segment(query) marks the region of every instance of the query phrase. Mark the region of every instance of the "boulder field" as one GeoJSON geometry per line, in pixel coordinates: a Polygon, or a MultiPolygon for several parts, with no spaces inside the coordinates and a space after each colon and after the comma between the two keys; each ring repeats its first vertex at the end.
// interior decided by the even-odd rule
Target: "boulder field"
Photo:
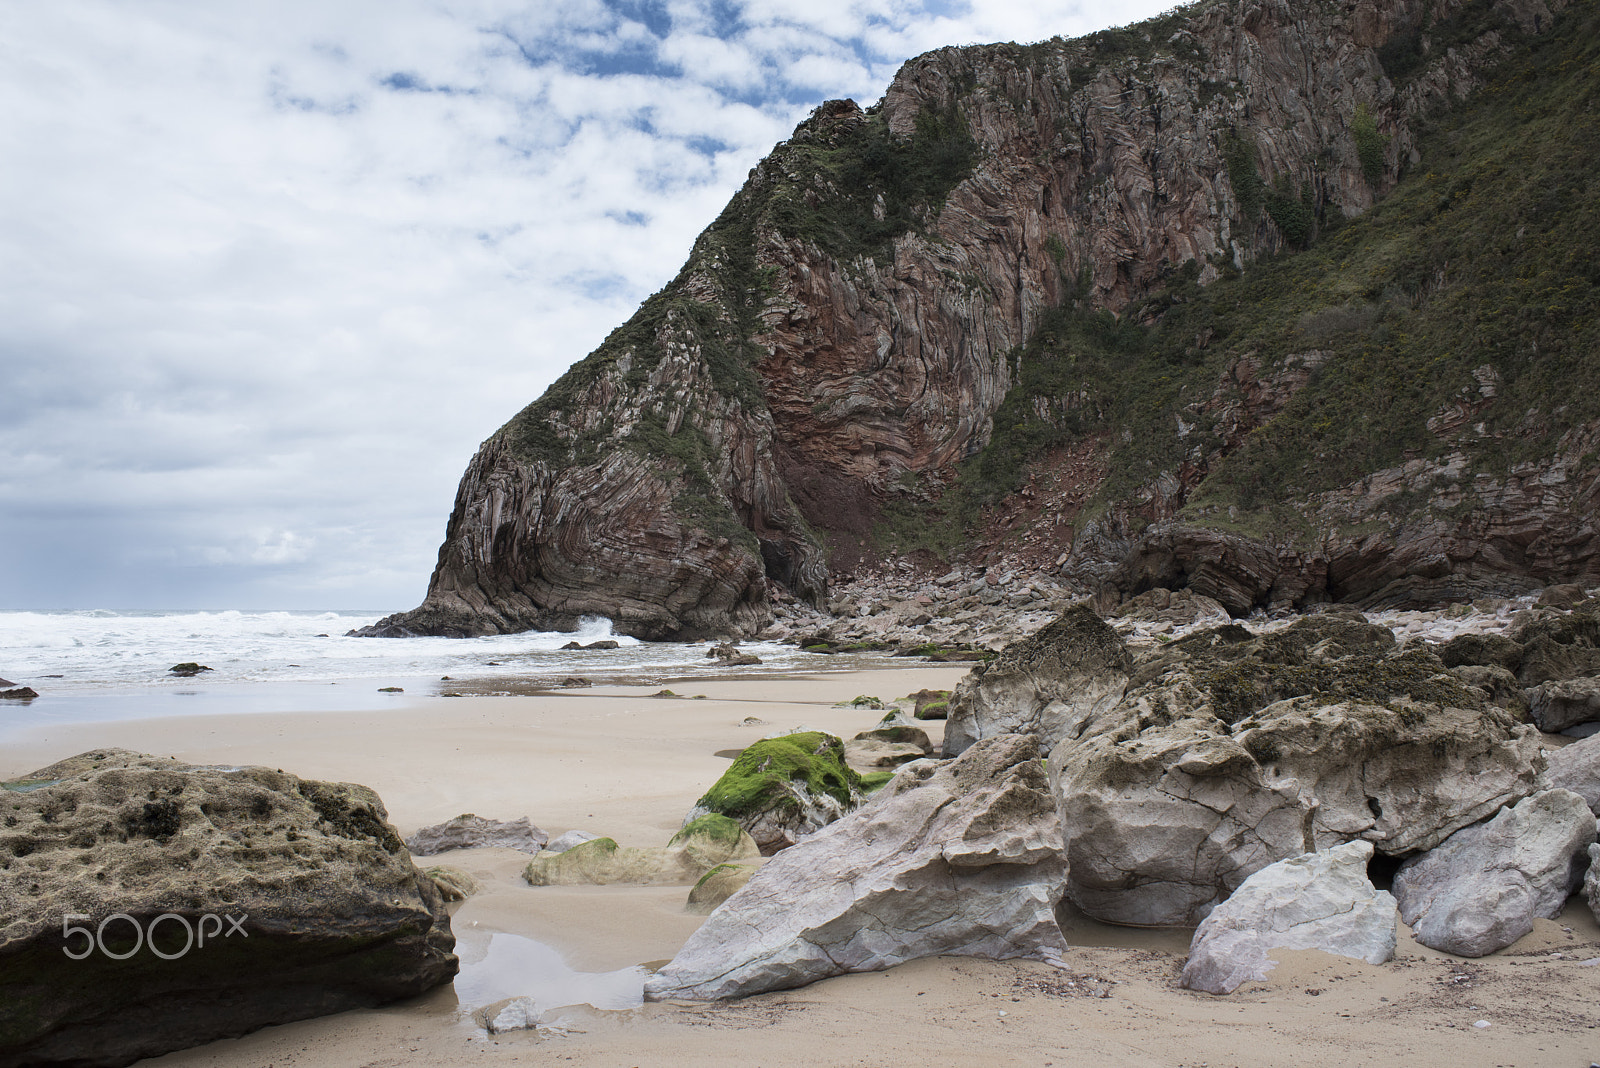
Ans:
{"type": "MultiPolygon", "coordinates": [[[[1464,634],[1444,643],[1404,640],[1354,610],[1334,608],[1253,630],[1234,622],[1133,646],[1084,602],[972,670],[952,695],[942,762],[923,758],[904,765],[878,795],[816,828],[804,828],[723,904],[649,987],[652,997],[730,998],[939,953],[1050,956],[1062,939],[1044,904],[1063,897],[1092,918],[1130,925],[1199,926],[1184,984],[1219,994],[1264,974],[1272,948],[1322,948],[1378,963],[1393,955],[1396,907],[1424,944],[1464,956],[1494,952],[1531,930],[1535,916],[1553,917],[1582,879],[1596,831],[1592,796],[1600,776],[1600,744],[1543,734],[1528,720],[1529,692],[1552,681],[1583,683],[1598,624],[1593,601],[1570,610],[1545,607],[1519,614],[1505,634],[1464,634]],[[1380,854],[1399,868],[1393,896],[1372,886],[1367,864],[1380,854]],[[961,851],[981,839],[974,861],[961,851]],[[1003,883],[1006,903],[988,897],[1003,883]]],[[[831,747],[820,737],[800,748],[819,758],[831,747]]]]}

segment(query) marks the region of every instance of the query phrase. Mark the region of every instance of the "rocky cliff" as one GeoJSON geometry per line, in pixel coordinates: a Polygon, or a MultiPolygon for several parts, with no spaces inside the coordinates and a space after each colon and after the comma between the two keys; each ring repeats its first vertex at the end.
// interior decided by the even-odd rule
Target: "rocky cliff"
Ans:
{"type": "MultiPolygon", "coordinates": [[[[1592,159],[1593,109],[1548,77],[1494,82],[1519,61],[1593,88],[1593,11],[1556,0],[1296,4],[1205,0],[1155,20],[1070,41],[941,49],[906,63],[878,106],[827,102],[752,171],[746,184],[695,244],[681,275],[481,447],[463,478],[425,604],[370,631],[462,635],[570,626],[602,614],[645,639],[752,633],[768,620],[770,597],[824,602],[829,571],[898,548],[953,549],[1063,565],[1070,577],[1130,591],[1188,584],[1233,608],[1341,597],[1438,598],[1495,584],[1583,575],[1596,580],[1595,434],[1589,402],[1511,411],[1539,391],[1519,364],[1528,332],[1497,322],[1440,355],[1406,349],[1431,306],[1477,278],[1468,249],[1408,247],[1405,225],[1384,210],[1405,191],[1436,213],[1481,207],[1461,172],[1482,164],[1473,128],[1446,121],[1498,93],[1558,92],[1577,118],[1524,136],[1560,142],[1539,149],[1536,169],[1564,168],[1558,189],[1542,189],[1533,233],[1503,220],[1478,238],[1495,244],[1515,289],[1542,231],[1591,224],[1595,199],[1572,160],[1592,159]],[[1328,426],[1351,413],[1319,401],[1335,395],[1369,422],[1346,428],[1359,447],[1342,449],[1328,426]],[[1393,410],[1399,431],[1369,421],[1393,410]]],[[[1546,313],[1539,381],[1593,349],[1592,260],[1576,256],[1523,287],[1546,313]]]]}

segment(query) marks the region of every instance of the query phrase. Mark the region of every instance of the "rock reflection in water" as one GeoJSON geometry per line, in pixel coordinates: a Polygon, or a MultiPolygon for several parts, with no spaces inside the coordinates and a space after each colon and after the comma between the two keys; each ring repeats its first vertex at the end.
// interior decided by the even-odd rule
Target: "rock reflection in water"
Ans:
{"type": "Polygon", "coordinates": [[[642,1003],[642,985],[649,972],[638,966],[607,972],[595,973],[575,971],[554,948],[523,936],[493,932],[486,942],[465,940],[458,948],[462,967],[453,984],[460,1004],[465,1008],[477,1008],[508,997],[531,997],[542,1009],[574,1004],[587,1004],[599,1009],[621,1010],[639,1007],[642,1003]]]}

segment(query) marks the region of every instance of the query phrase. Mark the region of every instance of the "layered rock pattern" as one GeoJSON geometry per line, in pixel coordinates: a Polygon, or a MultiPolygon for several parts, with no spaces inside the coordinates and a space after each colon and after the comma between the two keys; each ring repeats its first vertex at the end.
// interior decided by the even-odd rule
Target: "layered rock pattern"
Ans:
{"type": "MultiPolygon", "coordinates": [[[[984,448],[1016,372],[1010,353],[1032,336],[1045,310],[1069,304],[1117,309],[1167,284],[1186,263],[1199,283],[1305,238],[1306,219],[1362,213],[1412,154],[1414,118],[1479,86],[1508,26],[1540,27],[1560,3],[1506,3],[1459,48],[1425,63],[1400,92],[1378,58],[1380,45],[1456,8],[1427,13],[1413,0],[1366,0],[1350,9],[1230,0],[1078,41],[940,49],[905,64],[877,107],[865,113],[848,100],[825,103],[763,162],[694,248],[680,275],[538,400],[484,443],[463,478],[424,605],[381,622],[368,634],[472,634],[572,627],[584,614],[609,616],[621,632],[654,639],[749,634],[766,624],[774,584],[820,606],[827,596],[823,544],[847,567],[863,552],[885,499],[920,500],[949,483],[956,462],[984,448]],[[1261,210],[1276,195],[1286,212],[1261,210]]],[[[1285,369],[1233,361],[1224,398],[1203,413],[1225,452],[1273,414],[1318,367],[1311,353],[1285,369]]],[[[1285,572],[1281,552],[1239,545],[1196,583],[1231,608],[1310,588],[1285,572]]],[[[1404,551],[1410,540],[1354,545],[1326,565],[1333,595],[1377,593],[1387,584],[1371,559],[1394,556],[1396,575],[1431,574],[1465,542],[1458,537],[1442,551],[1426,540],[1427,569],[1404,551]]],[[[1516,532],[1481,530],[1466,557],[1482,569],[1561,567],[1588,550],[1587,526],[1544,526],[1551,534],[1516,561],[1492,558],[1516,532]]],[[[1075,539],[1080,573],[1102,572],[1133,545],[1128,510],[1075,539]]],[[[1204,572],[1205,540],[1162,528],[1141,553],[1174,551],[1178,574],[1204,572]]],[[[1544,468],[1521,470],[1485,492],[1519,515],[1532,514],[1544,468]]],[[[1154,512],[1171,511],[1205,471],[1156,473],[1154,512]]],[[[1060,397],[1042,403],[1095,408],[1095,397],[1060,397]]],[[[1152,569],[1139,562],[1124,571],[1130,588],[1152,569]]],[[[1357,501],[1326,507],[1360,518],[1357,501]]],[[[1432,469],[1384,476],[1427,480],[1432,469]]]]}
{"type": "Polygon", "coordinates": [[[417,870],[375,793],[359,785],[315,782],[266,768],[194,766],[122,751],[102,751],[34,772],[29,791],[0,794],[0,1063],[40,1065],[114,1066],[261,1027],[410,997],[451,980],[458,968],[448,916],[434,881],[417,870]]]}
{"type": "Polygon", "coordinates": [[[914,958],[945,954],[1002,958],[1058,956],[1067,949],[1054,917],[1063,876],[1060,831],[1035,742],[1025,736],[1001,735],[977,743],[958,759],[942,765],[922,761],[903,768],[872,802],[772,858],[706,920],[669,964],[645,983],[647,998],[725,999],[798,986],[834,975],[884,969],[914,958]]]}
{"type": "Polygon", "coordinates": [[[1307,854],[1272,864],[1249,877],[1228,900],[1214,909],[1196,931],[1180,981],[1185,987],[1215,994],[1229,994],[1244,982],[1262,980],[1274,965],[1267,954],[1276,949],[1316,949],[1381,965],[1394,957],[1396,945],[1396,905],[1391,893],[1375,890],[1365,871],[1374,849],[1370,843],[1358,840],[1322,853],[1307,854]]]}

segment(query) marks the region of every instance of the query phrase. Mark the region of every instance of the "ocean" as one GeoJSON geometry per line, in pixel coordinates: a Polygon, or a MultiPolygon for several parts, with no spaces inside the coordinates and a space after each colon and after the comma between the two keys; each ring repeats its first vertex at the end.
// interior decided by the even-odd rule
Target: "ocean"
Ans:
{"type": "MultiPolygon", "coordinates": [[[[709,643],[653,643],[613,634],[609,620],[589,618],[574,632],[533,632],[468,639],[345,637],[347,631],[376,622],[383,613],[339,611],[34,611],[0,610],[0,678],[39,691],[35,701],[0,701],[0,735],[54,720],[102,720],[214,712],[366,710],[388,706],[408,695],[517,693],[555,685],[570,675],[598,684],[662,684],[730,673],[706,653],[709,643]],[[616,650],[563,651],[572,640],[585,644],[607,639],[620,643],[616,650]],[[192,661],[213,669],[188,679],[171,675],[170,667],[192,661]],[[383,687],[401,687],[403,694],[380,692],[383,687]]],[[[774,643],[754,642],[742,646],[764,663],[735,669],[742,676],[826,672],[861,666],[860,657],[829,657],[774,643]]]]}

